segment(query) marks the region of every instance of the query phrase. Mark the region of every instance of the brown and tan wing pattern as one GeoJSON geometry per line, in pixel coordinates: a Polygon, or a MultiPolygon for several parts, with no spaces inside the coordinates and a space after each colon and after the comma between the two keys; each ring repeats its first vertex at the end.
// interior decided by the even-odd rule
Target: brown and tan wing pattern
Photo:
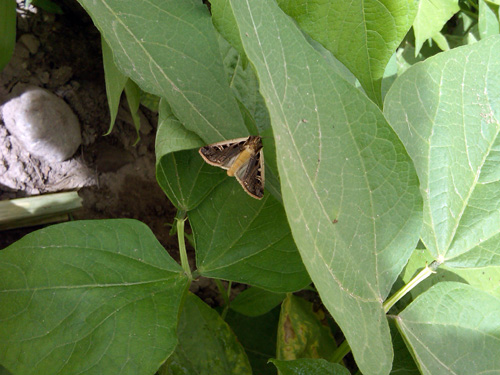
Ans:
{"type": "Polygon", "coordinates": [[[229,141],[222,142],[216,143],[199,148],[199,153],[208,164],[220,167],[224,169],[229,169],[239,155],[243,151],[244,146],[248,139],[249,138],[240,138],[229,141]]]}
{"type": "Polygon", "coordinates": [[[263,151],[262,149],[254,155],[234,174],[236,178],[246,192],[253,197],[259,199],[263,199],[265,181],[264,170],[264,160],[263,151]]]}

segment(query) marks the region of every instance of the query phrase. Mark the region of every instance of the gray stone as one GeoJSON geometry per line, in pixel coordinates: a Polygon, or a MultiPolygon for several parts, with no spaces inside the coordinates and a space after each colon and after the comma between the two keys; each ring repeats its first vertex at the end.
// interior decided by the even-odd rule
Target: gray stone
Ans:
{"type": "Polygon", "coordinates": [[[70,108],[64,101],[48,91],[37,87],[25,87],[21,95],[13,98],[3,105],[1,112],[4,122],[8,130],[30,154],[46,161],[65,161],[73,155],[81,143],[81,137],[80,126],[77,118],[70,108]]]}

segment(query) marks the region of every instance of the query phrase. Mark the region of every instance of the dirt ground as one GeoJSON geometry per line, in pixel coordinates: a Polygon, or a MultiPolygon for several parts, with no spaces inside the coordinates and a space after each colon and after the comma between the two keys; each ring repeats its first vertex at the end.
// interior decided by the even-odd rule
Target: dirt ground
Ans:
{"type": "MultiPolygon", "coordinates": [[[[26,11],[18,11],[17,26],[17,42],[13,58],[9,64],[0,74],[0,105],[6,101],[12,89],[19,83],[29,84],[47,89],[66,101],[79,119],[82,131],[82,145],[71,160],[59,163],[47,163],[29,155],[8,132],[0,119],[0,200],[78,189],[80,195],[83,199],[83,209],[74,214],[74,220],[120,218],[133,218],[146,223],[174,259],[179,260],[176,237],[169,236],[170,226],[177,210],[168,200],[156,182],[154,145],[158,115],[141,106],[142,118],[139,143],[135,146],[136,132],[130,115],[123,99],[115,126],[110,135],[104,136],[109,127],[110,118],[106,96],[99,33],[88,16],[75,0],[57,1],[64,11],[64,15],[56,15],[31,7],[26,11]]],[[[204,279],[194,282],[191,289],[212,305],[218,305],[221,300],[212,282],[204,279]]],[[[31,227],[0,232],[0,249],[4,248],[39,227],[31,227]]],[[[188,254],[191,260],[195,259],[192,248],[188,254]]]]}

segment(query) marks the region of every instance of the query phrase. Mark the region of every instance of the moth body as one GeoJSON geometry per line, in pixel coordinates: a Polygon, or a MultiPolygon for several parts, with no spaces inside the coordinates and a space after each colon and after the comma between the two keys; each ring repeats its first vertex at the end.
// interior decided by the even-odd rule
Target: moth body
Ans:
{"type": "Polygon", "coordinates": [[[250,158],[254,155],[254,151],[249,149],[250,148],[246,147],[242,151],[238,156],[231,166],[227,171],[227,175],[232,177],[245,163],[249,161],[250,158]]]}

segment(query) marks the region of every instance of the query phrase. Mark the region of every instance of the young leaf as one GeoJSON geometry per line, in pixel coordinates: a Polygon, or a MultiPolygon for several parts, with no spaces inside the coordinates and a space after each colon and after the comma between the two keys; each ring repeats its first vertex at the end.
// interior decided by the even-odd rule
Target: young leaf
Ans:
{"type": "Polygon", "coordinates": [[[83,373],[91,369],[94,374],[150,374],[157,370],[162,362],[173,352],[177,342],[176,336],[177,318],[181,300],[189,283],[181,268],[160,245],[146,225],[133,219],[72,222],[56,225],[29,234],[0,253],[0,362],[15,374],[83,373]]]}
{"type": "Polygon", "coordinates": [[[276,146],[283,201],[294,238],[303,260],[325,304],[345,334],[361,371],[365,374],[387,374],[390,370],[392,359],[389,330],[382,305],[383,301],[417,243],[421,222],[421,201],[418,191],[418,182],[410,160],[398,138],[386,122],[377,106],[337,74],[315,49],[311,47],[295,24],[272,2],[257,0],[244,2],[231,0],[245,50],[259,78],[261,91],[270,112],[276,146]]]}
{"type": "Polygon", "coordinates": [[[197,297],[189,292],[180,314],[177,332],[179,339],[179,344],[174,352],[160,371],[160,375],[221,374],[248,375],[252,374],[249,362],[244,350],[234,334],[229,327],[217,313],[197,297]]]}
{"type": "Polygon", "coordinates": [[[429,0],[420,0],[418,4],[418,9],[413,26],[416,42],[416,47],[415,52],[417,55],[426,39],[432,38],[437,34],[439,34],[441,30],[446,23],[453,15],[459,11],[458,0],[441,0],[437,1],[429,0]]]}
{"type": "Polygon", "coordinates": [[[111,133],[113,128],[118,111],[122,92],[128,79],[117,67],[113,60],[112,50],[106,42],[105,39],[101,37],[101,41],[103,64],[105,76],[106,91],[111,120],[107,134],[111,133]]]}
{"type": "Polygon", "coordinates": [[[227,78],[223,67],[215,31],[207,7],[197,0],[174,0],[170,1],[156,0],[152,2],[141,0],[131,2],[119,0],[79,0],[94,22],[113,51],[116,64],[124,74],[130,77],[144,90],[167,99],[175,115],[187,129],[194,132],[208,143],[245,136],[247,131],[237,104],[227,84],[227,78]]]}
{"type": "Polygon", "coordinates": [[[196,248],[196,259],[198,270],[203,276],[220,278],[250,284],[275,292],[288,292],[300,289],[309,284],[310,280],[293,240],[283,207],[272,195],[266,194],[262,200],[257,200],[248,196],[234,179],[228,179],[218,186],[209,197],[188,214],[195,238],[196,248]]]}
{"type": "Polygon", "coordinates": [[[412,0],[385,1],[367,0],[348,1],[300,0],[278,0],[279,6],[288,14],[297,21],[303,30],[329,50],[357,77],[368,96],[381,106],[381,83],[386,66],[395,50],[411,27],[416,13],[418,1],[412,0]]]}
{"type": "Polygon", "coordinates": [[[478,22],[479,32],[481,39],[483,39],[489,36],[499,34],[500,30],[500,26],[499,21],[500,14],[499,10],[500,6],[500,2],[497,0],[497,4],[493,1],[483,0],[478,0],[479,11],[478,16],[478,22]]]}
{"type": "Polygon", "coordinates": [[[214,168],[206,163],[200,156],[197,150],[186,150],[168,154],[161,159],[157,164],[157,178],[158,182],[170,200],[179,210],[188,211],[193,209],[202,201],[206,198],[215,187],[227,178],[225,171],[221,169],[214,168]]]}
{"type": "Polygon", "coordinates": [[[421,192],[424,198],[424,225],[422,233],[422,240],[435,259],[446,262],[449,267],[480,267],[500,265],[500,171],[498,161],[500,157],[500,36],[494,36],[472,45],[458,48],[435,56],[410,68],[396,80],[386,97],[384,109],[387,118],[405,145],[419,175],[421,192]]]}
{"type": "Polygon", "coordinates": [[[396,318],[396,323],[420,368],[422,374],[466,374],[497,373],[500,366],[500,358],[498,354],[500,350],[500,301],[488,294],[465,284],[450,282],[444,282],[436,285],[420,296],[396,318]]]}
{"type": "Polygon", "coordinates": [[[255,287],[251,287],[238,294],[230,305],[231,309],[241,314],[251,317],[259,316],[265,314],[280,304],[287,295],[284,293],[274,293],[255,287]]]}

